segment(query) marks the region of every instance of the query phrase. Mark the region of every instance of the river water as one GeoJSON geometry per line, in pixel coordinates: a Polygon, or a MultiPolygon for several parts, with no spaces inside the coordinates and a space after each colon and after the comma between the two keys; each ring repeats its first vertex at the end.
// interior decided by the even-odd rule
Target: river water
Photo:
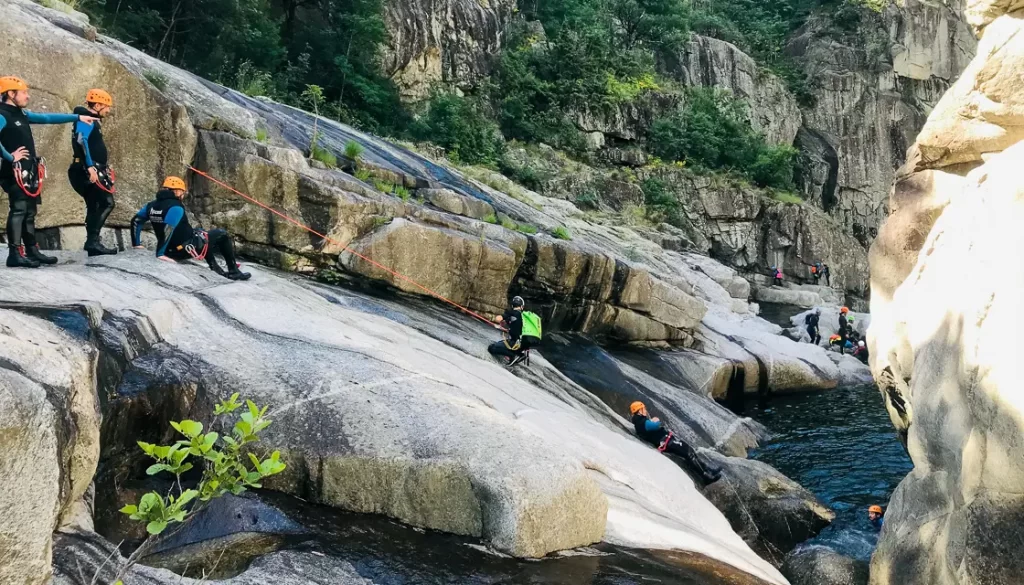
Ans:
{"type": "Polygon", "coordinates": [[[868,524],[866,509],[871,504],[886,505],[896,486],[913,467],[896,435],[875,386],[860,386],[821,393],[773,398],[768,404],[752,406],[744,414],[762,423],[775,434],[772,440],[751,453],[751,457],[771,465],[815,494],[836,512],[836,520],[811,542],[831,547],[843,554],[868,561],[877,541],[877,534],[868,524]]]}

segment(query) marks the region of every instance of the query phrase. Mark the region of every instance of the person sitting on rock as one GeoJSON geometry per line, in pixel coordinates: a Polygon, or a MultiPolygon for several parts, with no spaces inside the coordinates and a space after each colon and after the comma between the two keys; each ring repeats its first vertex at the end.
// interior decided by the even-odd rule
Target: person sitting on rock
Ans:
{"type": "Polygon", "coordinates": [[[869,353],[865,341],[861,340],[857,342],[857,346],[853,353],[853,356],[860,360],[863,364],[868,364],[869,360],[869,353]]]}
{"type": "Polygon", "coordinates": [[[821,340],[819,321],[820,323],[821,308],[817,308],[805,317],[805,325],[810,338],[810,342],[815,345],[819,345],[821,340]]]}
{"type": "Polygon", "coordinates": [[[707,466],[700,460],[696,452],[686,443],[667,429],[659,419],[650,417],[643,402],[637,401],[631,404],[630,408],[631,420],[638,438],[662,451],[682,457],[692,472],[696,473],[706,485],[716,482],[721,478],[721,471],[707,466]]]}
{"type": "Polygon", "coordinates": [[[884,522],[884,511],[882,507],[878,505],[871,505],[868,510],[868,517],[872,527],[878,532],[882,529],[884,522]]]}
{"type": "Polygon", "coordinates": [[[141,244],[141,231],[146,222],[151,222],[158,241],[156,255],[160,260],[170,262],[192,259],[205,259],[211,269],[218,274],[232,280],[248,280],[252,275],[239,270],[232,240],[226,231],[219,229],[208,231],[191,228],[183,203],[187,191],[185,182],[180,178],[171,176],[166,178],[155,200],[145,205],[132,219],[132,230],[133,246],[137,249],[146,249],[141,244]],[[227,264],[227,272],[220,266],[215,258],[214,251],[220,252],[227,264]]]}
{"type": "Polygon", "coordinates": [[[784,275],[781,269],[777,268],[776,266],[772,266],[771,269],[773,275],[773,279],[774,285],[779,287],[783,286],[783,281],[784,275]]]}
{"type": "Polygon", "coordinates": [[[529,350],[538,346],[541,341],[542,333],[541,318],[534,313],[525,310],[525,300],[519,296],[514,296],[511,302],[511,308],[500,316],[496,316],[494,320],[498,328],[505,332],[504,339],[491,344],[488,348],[490,354],[505,358],[507,367],[512,367],[529,357],[529,350]]]}
{"type": "Polygon", "coordinates": [[[829,345],[835,350],[844,355],[847,349],[852,349],[853,347],[849,340],[845,339],[837,334],[835,334],[829,337],[829,345]]]}
{"type": "MultiPolygon", "coordinates": [[[[108,152],[103,136],[100,122],[89,124],[77,122],[72,134],[73,161],[68,170],[68,179],[73,189],[84,199],[86,206],[86,239],[84,250],[91,256],[116,254],[118,250],[104,247],[100,241],[100,233],[107,219],[114,208],[114,178],[112,170],[108,166],[108,152]]],[[[100,88],[87,91],[85,106],[76,107],[74,113],[103,119],[109,115],[113,106],[113,100],[110,94],[100,88]]]]}
{"type": "Polygon", "coordinates": [[[8,194],[10,211],[8,216],[6,233],[9,251],[6,263],[8,267],[38,268],[42,264],[52,265],[57,263],[57,258],[40,253],[35,230],[35,222],[45,176],[45,165],[37,155],[31,125],[42,124],[94,123],[98,119],[90,115],[66,114],[43,114],[25,110],[30,101],[29,86],[20,77],[0,77],[0,175],[0,187],[8,194]]]}

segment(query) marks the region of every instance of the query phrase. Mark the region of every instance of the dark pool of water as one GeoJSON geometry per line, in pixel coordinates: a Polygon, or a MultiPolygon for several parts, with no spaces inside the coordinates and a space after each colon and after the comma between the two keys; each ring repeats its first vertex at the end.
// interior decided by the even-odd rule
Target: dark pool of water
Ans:
{"type": "Polygon", "coordinates": [[[837,513],[836,521],[811,542],[828,546],[843,554],[865,560],[869,559],[877,540],[877,534],[867,522],[867,507],[873,504],[886,505],[896,486],[912,468],[911,462],[898,439],[887,414],[878,391],[874,386],[862,386],[821,393],[777,398],[768,403],[749,408],[745,414],[765,425],[776,436],[761,448],[751,453],[751,457],[769,464],[814,493],[837,513]]]}

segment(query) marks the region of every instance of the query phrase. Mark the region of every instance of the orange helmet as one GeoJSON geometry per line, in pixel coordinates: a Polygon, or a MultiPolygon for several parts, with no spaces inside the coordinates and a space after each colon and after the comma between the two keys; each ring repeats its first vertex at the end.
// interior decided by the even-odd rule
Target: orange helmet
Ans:
{"type": "Polygon", "coordinates": [[[883,509],[878,505],[873,505],[868,508],[869,513],[883,514],[883,509]]]}
{"type": "Polygon", "coordinates": [[[167,177],[163,183],[163,188],[174,190],[180,190],[184,191],[187,190],[186,183],[181,178],[173,176],[167,177]]]}
{"type": "Polygon", "coordinates": [[[111,107],[113,106],[113,98],[109,93],[101,89],[92,89],[87,92],[86,99],[86,103],[95,103],[111,107]]]}
{"type": "Polygon", "coordinates": [[[10,76],[0,77],[0,93],[5,93],[9,91],[28,90],[29,88],[26,82],[18,77],[10,76]]]}
{"type": "Polygon", "coordinates": [[[845,314],[849,312],[849,309],[846,307],[842,307],[840,312],[842,313],[840,314],[845,314]]]}
{"type": "Polygon", "coordinates": [[[631,416],[635,415],[639,412],[647,410],[644,403],[639,401],[634,401],[630,406],[630,412],[631,416]]]}

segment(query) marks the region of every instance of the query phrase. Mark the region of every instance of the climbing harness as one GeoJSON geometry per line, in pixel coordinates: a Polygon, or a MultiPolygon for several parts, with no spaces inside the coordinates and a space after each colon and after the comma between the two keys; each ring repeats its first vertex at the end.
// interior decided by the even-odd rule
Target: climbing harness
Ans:
{"type": "Polygon", "coordinates": [[[344,251],[410,284],[436,298],[460,310],[470,316],[490,326],[495,325],[492,321],[473,311],[406,276],[381,264],[350,248],[339,241],[321,233],[281,212],[238,190],[187,163],[183,165],[196,174],[258,206],[270,212],[288,222],[340,248],[344,251]]]}
{"type": "Polygon", "coordinates": [[[186,244],[177,246],[176,251],[185,251],[192,258],[198,260],[205,260],[209,249],[209,238],[208,234],[205,230],[195,229],[193,235],[193,240],[186,244]]]}
{"type": "Polygon", "coordinates": [[[675,434],[671,431],[669,431],[666,437],[658,448],[658,452],[664,453],[667,449],[671,442],[675,434]]]}
{"type": "Polygon", "coordinates": [[[45,160],[42,158],[37,158],[33,161],[27,160],[13,163],[13,168],[15,180],[18,186],[28,197],[35,198],[40,196],[46,176],[45,160]],[[28,161],[30,165],[29,167],[22,163],[28,161]]]}
{"type": "Polygon", "coordinates": [[[115,184],[116,180],[116,174],[113,168],[105,165],[96,165],[98,180],[95,185],[103,191],[111,195],[115,194],[116,190],[115,184]]]}

